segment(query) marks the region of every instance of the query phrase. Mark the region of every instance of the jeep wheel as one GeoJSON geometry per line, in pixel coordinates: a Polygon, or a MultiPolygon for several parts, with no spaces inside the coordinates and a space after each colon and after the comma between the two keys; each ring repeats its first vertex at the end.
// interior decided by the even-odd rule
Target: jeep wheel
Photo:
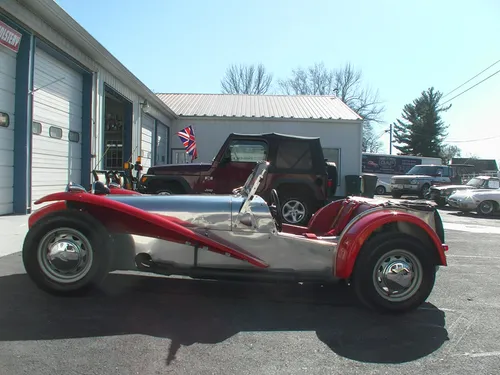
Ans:
{"type": "Polygon", "coordinates": [[[179,184],[175,183],[164,183],[166,184],[162,184],[155,188],[155,193],[153,194],[160,195],[171,195],[180,194],[184,193],[182,188],[179,184]]]}
{"type": "Polygon", "coordinates": [[[288,224],[297,225],[306,225],[309,219],[310,215],[310,203],[308,203],[306,199],[302,198],[292,197],[288,197],[284,199],[281,210],[281,216],[284,222],[288,224]]]}
{"type": "Polygon", "coordinates": [[[367,306],[376,310],[388,312],[403,313],[415,309],[425,302],[431,292],[435,282],[436,267],[432,252],[424,246],[415,238],[404,234],[388,233],[384,235],[380,235],[365,243],[357,258],[352,279],[354,290],[360,301],[367,306]]]}

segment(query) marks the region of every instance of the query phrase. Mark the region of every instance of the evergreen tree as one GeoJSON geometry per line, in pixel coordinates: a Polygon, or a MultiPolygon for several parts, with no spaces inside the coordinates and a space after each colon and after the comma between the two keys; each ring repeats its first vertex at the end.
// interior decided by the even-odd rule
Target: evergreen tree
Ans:
{"type": "Polygon", "coordinates": [[[448,111],[451,106],[443,107],[439,104],[443,94],[432,87],[425,91],[423,91],[420,96],[411,103],[404,105],[402,115],[402,120],[398,119],[393,125],[394,139],[394,147],[400,151],[402,155],[412,155],[434,157],[440,157],[442,153],[443,142],[447,135],[446,131],[448,126],[444,122],[441,117],[441,113],[448,111]]]}

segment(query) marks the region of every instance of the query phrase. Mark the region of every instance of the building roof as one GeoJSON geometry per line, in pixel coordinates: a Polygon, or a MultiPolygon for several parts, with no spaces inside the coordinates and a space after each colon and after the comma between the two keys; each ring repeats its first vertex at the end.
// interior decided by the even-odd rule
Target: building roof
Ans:
{"type": "Polygon", "coordinates": [[[476,173],[479,173],[489,171],[498,171],[498,167],[497,163],[495,159],[485,159],[465,158],[452,158],[451,164],[465,164],[474,165],[476,173]]]}
{"type": "Polygon", "coordinates": [[[231,94],[180,94],[164,93],[156,95],[179,117],[226,117],[280,119],[313,119],[336,120],[351,120],[358,121],[362,118],[338,98],[334,96],[300,95],[253,95],[231,94]]]}

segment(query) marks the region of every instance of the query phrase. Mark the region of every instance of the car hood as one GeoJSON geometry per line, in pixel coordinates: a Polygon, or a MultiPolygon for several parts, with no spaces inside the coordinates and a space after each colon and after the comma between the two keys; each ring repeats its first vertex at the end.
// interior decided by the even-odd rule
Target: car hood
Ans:
{"type": "Polygon", "coordinates": [[[432,186],[431,189],[436,190],[450,190],[448,189],[455,190],[467,190],[465,189],[472,190],[477,189],[471,186],[465,185],[443,185],[439,186],[432,186]]]}
{"type": "Polygon", "coordinates": [[[147,174],[162,175],[190,175],[197,174],[204,171],[208,171],[211,167],[213,165],[209,163],[198,163],[194,164],[176,164],[162,165],[154,166],[147,169],[147,174]]]}
{"type": "Polygon", "coordinates": [[[488,190],[482,189],[468,189],[460,191],[459,191],[451,195],[450,198],[454,198],[461,199],[468,197],[472,197],[480,199],[490,198],[495,199],[500,199],[500,189],[486,189],[488,190]]]}
{"type": "MultiPolygon", "coordinates": [[[[236,218],[242,205],[246,198],[239,195],[221,195],[182,194],[178,195],[108,195],[106,198],[123,203],[142,210],[160,215],[184,226],[207,229],[212,229],[230,231],[232,228],[232,220],[236,218]]],[[[265,201],[260,196],[254,196],[251,203],[251,211],[265,214],[269,214],[269,210],[265,201]]]]}
{"type": "Polygon", "coordinates": [[[391,177],[393,178],[397,178],[414,179],[429,179],[433,177],[426,175],[395,175],[391,177]]]}

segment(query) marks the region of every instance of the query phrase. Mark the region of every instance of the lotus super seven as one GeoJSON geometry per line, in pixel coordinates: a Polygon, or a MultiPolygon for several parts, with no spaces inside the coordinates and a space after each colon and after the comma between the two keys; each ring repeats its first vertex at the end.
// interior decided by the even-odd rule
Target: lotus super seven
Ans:
{"type": "Polygon", "coordinates": [[[306,226],[287,225],[280,220],[280,199],[274,189],[269,204],[255,193],[265,176],[269,162],[258,163],[244,185],[229,195],[144,195],[127,191],[122,195],[117,187],[110,188],[97,181],[90,192],[77,185],[68,184],[66,191],[45,196],[36,203],[46,205],[31,214],[22,254],[24,265],[29,276],[39,288],[53,294],[72,295],[99,285],[111,270],[133,270],[166,275],[179,275],[203,279],[239,279],[265,281],[315,282],[326,283],[344,280],[366,306],[382,311],[405,312],[416,308],[424,302],[432,291],[439,266],[446,266],[446,250],[443,226],[440,215],[432,202],[397,202],[358,197],[350,197],[331,202],[317,211],[306,226]]]}

